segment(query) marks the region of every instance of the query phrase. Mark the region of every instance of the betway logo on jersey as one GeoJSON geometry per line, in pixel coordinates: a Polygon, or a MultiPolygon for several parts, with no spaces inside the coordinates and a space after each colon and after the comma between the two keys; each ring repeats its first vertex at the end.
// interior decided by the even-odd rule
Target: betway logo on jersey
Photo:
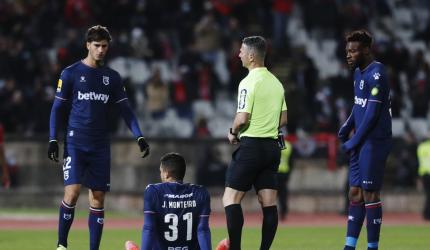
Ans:
{"type": "Polygon", "coordinates": [[[83,93],[82,94],[79,90],[78,93],[78,100],[86,100],[97,101],[101,101],[106,104],[107,103],[109,99],[109,95],[105,94],[101,94],[93,92],[83,93]]]}
{"type": "Polygon", "coordinates": [[[364,108],[366,105],[367,101],[368,100],[364,98],[360,98],[356,96],[354,98],[354,103],[358,105],[359,105],[364,108]]]}

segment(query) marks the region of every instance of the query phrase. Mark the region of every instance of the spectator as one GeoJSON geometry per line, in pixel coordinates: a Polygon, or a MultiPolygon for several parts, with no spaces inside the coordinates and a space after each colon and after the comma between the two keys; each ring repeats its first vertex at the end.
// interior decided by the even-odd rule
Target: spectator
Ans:
{"type": "Polygon", "coordinates": [[[146,106],[147,110],[150,114],[153,119],[160,119],[164,117],[167,108],[169,103],[169,90],[167,84],[163,82],[161,78],[159,69],[155,69],[151,77],[146,84],[146,93],[147,97],[146,106]]]}

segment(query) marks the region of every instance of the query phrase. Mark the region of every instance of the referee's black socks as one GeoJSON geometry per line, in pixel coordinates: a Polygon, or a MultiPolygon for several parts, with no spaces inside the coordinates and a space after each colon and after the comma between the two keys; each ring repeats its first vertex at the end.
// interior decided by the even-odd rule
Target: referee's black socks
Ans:
{"type": "Polygon", "coordinates": [[[229,250],[240,250],[241,248],[240,243],[241,245],[241,237],[242,229],[244,222],[243,214],[242,209],[240,204],[233,204],[225,207],[225,213],[226,215],[228,232],[229,236],[230,246],[229,250]]]}
{"type": "Polygon", "coordinates": [[[277,230],[278,222],[278,217],[277,206],[267,206],[269,207],[264,207],[262,208],[263,212],[263,216],[262,235],[262,239],[261,243],[260,250],[269,250],[275,236],[277,230]]]}

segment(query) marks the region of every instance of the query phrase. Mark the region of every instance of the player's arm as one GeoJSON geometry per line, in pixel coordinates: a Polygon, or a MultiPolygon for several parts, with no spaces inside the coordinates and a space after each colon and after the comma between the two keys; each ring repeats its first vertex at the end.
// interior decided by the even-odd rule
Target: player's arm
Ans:
{"type": "Polygon", "coordinates": [[[279,124],[279,128],[277,129],[280,129],[286,126],[288,122],[287,111],[287,106],[285,101],[285,97],[283,100],[281,111],[279,124]]]}
{"type": "Polygon", "coordinates": [[[132,110],[130,105],[127,99],[123,99],[118,102],[120,109],[120,113],[129,128],[132,132],[136,139],[139,146],[140,150],[142,153],[142,158],[147,157],[145,156],[149,155],[150,149],[148,144],[143,136],[139,127],[138,121],[132,110]]]}
{"type": "Polygon", "coordinates": [[[232,133],[238,134],[249,122],[250,118],[250,113],[244,112],[238,112],[237,114],[236,112],[235,118],[232,125],[232,133]]]}
{"type": "Polygon", "coordinates": [[[250,113],[244,112],[238,112],[235,117],[231,128],[230,129],[228,134],[228,138],[231,144],[237,144],[239,141],[239,132],[248,124],[250,117],[250,113]]]}
{"type": "Polygon", "coordinates": [[[197,234],[199,245],[201,250],[211,250],[211,234],[209,226],[209,218],[211,210],[210,207],[210,197],[208,191],[204,188],[202,188],[204,196],[201,209],[201,212],[197,229],[197,234]]]}
{"type": "Polygon", "coordinates": [[[348,137],[351,132],[354,128],[355,125],[354,120],[354,107],[353,107],[350,115],[344,123],[339,130],[338,135],[339,140],[343,143],[345,143],[348,139],[348,137]]]}
{"type": "Polygon", "coordinates": [[[343,150],[347,152],[352,150],[356,147],[361,143],[363,142],[366,136],[376,122],[379,116],[381,110],[382,104],[381,102],[374,100],[368,100],[368,104],[362,122],[351,139],[345,142],[342,146],[343,150]]]}
{"type": "Polygon", "coordinates": [[[153,248],[153,243],[156,239],[155,233],[156,227],[156,217],[154,213],[144,212],[144,224],[142,230],[142,243],[141,250],[152,250],[153,248]]]}
{"type": "Polygon", "coordinates": [[[279,125],[279,129],[280,129],[286,126],[288,122],[287,115],[287,110],[283,111],[281,111],[281,113],[279,125]]]}
{"type": "Polygon", "coordinates": [[[156,228],[156,214],[155,205],[158,201],[155,189],[150,185],[148,185],[145,190],[144,195],[144,224],[142,230],[142,241],[141,250],[153,250],[153,244],[157,239],[155,234],[156,228]]]}
{"type": "Polygon", "coordinates": [[[72,91],[72,83],[68,80],[69,78],[67,71],[63,71],[58,82],[56,93],[53,104],[51,110],[49,124],[49,139],[48,154],[48,158],[54,161],[58,162],[58,144],[57,139],[58,131],[62,121],[63,121],[67,112],[72,91]]]}
{"type": "Polygon", "coordinates": [[[211,234],[209,226],[209,215],[202,215],[201,217],[200,215],[199,223],[197,229],[197,234],[199,245],[201,250],[211,250],[211,234]]]}
{"type": "Polygon", "coordinates": [[[149,155],[150,149],[148,144],[143,136],[139,126],[138,121],[129,103],[128,99],[126,95],[125,87],[121,83],[121,78],[118,73],[117,78],[118,81],[114,88],[114,99],[116,104],[119,105],[119,109],[120,113],[128,127],[131,131],[136,139],[140,149],[142,153],[142,159],[148,155],[149,155]]]}
{"type": "Polygon", "coordinates": [[[228,138],[231,144],[235,144],[239,141],[238,137],[239,133],[245,129],[249,122],[252,110],[254,99],[253,89],[250,88],[241,82],[239,86],[238,93],[238,102],[237,111],[231,128],[228,134],[228,138]]]}
{"type": "Polygon", "coordinates": [[[132,132],[135,138],[143,137],[139,126],[138,121],[127,99],[123,99],[118,102],[120,113],[129,128],[132,132]]]}
{"type": "Polygon", "coordinates": [[[68,106],[67,101],[64,99],[60,99],[56,97],[54,100],[51,110],[50,117],[49,126],[50,124],[49,140],[57,140],[58,131],[60,127],[68,106]]]}

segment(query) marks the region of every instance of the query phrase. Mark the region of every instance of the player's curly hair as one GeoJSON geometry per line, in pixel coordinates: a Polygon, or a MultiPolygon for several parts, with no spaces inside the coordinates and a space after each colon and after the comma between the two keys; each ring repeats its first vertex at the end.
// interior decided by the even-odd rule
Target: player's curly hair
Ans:
{"type": "Polygon", "coordinates": [[[346,35],[346,42],[358,42],[364,47],[366,47],[371,48],[373,40],[372,36],[367,30],[363,29],[359,30],[356,30],[351,32],[346,35]]]}
{"type": "Polygon", "coordinates": [[[95,26],[89,28],[86,33],[86,42],[89,42],[106,40],[109,42],[113,41],[112,40],[112,38],[107,28],[103,26],[99,25],[95,25],[95,26]]]}
{"type": "Polygon", "coordinates": [[[186,163],[184,158],[178,153],[171,152],[164,155],[161,159],[161,168],[162,168],[168,172],[172,177],[179,181],[182,181],[185,175],[186,169],[186,163]]]}
{"type": "Polygon", "coordinates": [[[259,36],[248,36],[250,37],[245,37],[242,41],[243,44],[254,50],[259,57],[264,60],[266,52],[267,46],[266,41],[263,37],[259,36]]]}

